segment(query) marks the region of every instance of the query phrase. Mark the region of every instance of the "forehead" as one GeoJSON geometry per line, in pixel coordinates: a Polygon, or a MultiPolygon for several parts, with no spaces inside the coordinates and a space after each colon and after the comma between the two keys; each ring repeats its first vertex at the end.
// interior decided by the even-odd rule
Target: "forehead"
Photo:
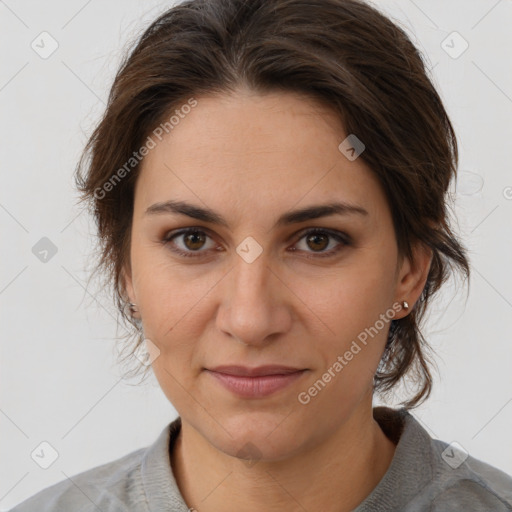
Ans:
{"type": "Polygon", "coordinates": [[[304,96],[290,93],[275,93],[263,95],[244,91],[231,95],[220,95],[196,98],[197,104],[182,114],[169,132],[162,135],[160,140],[154,137],[156,143],[143,160],[136,193],[136,210],[151,204],[173,198],[201,199],[206,204],[226,209],[228,205],[254,212],[263,208],[280,209],[300,203],[306,204],[323,200],[342,200],[363,205],[369,210],[385,207],[383,194],[376,176],[361,158],[351,161],[337,148],[347,135],[337,114],[321,104],[304,96]]]}

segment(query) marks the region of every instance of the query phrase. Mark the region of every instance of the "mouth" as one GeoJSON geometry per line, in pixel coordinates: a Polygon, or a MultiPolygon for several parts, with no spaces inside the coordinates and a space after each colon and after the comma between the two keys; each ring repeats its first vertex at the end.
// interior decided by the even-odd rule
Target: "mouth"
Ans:
{"type": "Polygon", "coordinates": [[[286,375],[304,370],[304,369],[280,365],[266,365],[252,368],[248,367],[233,365],[224,365],[211,368],[206,368],[207,370],[234,376],[259,377],[273,375],[286,375]]]}
{"type": "Polygon", "coordinates": [[[212,376],[219,384],[232,393],[240,397],[247,398],[260,398],[265,397],[285,388],[301,377],[308,369],[303,369],[274,365],[269,365],[252,368],[237,366],[221,366],[210,369],[205,368],[206,373],[212,376]]]}

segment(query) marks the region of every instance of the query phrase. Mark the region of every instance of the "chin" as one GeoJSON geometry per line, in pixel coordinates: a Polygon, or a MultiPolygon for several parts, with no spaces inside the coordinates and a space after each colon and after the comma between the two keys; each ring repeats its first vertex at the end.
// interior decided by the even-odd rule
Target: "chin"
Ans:
{"type": "MultiPolygon", "coordinates": [[[[247,462],[248,466],[258,460],[280,460],[291,456],[301,448],[308,440],[303,421],[297,422],[296,418],[291,421],[286,421],[289,410],[284,414],[256,411],[239,413],[231,417],[225,416],[217,418],[220,424],[216,424],[215,430],[208,429],[203,435],[209,442],[219,450],[231,456],[241,459],[253,459],[247,462]]],[[[294,417],[292,412],[290,418],[294,417]]]]}

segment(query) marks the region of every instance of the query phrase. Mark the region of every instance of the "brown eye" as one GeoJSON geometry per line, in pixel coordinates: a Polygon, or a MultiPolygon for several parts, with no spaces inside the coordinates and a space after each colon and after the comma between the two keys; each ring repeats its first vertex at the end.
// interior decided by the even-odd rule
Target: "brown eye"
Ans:
{"type": "Polygon", "coordinates": [[[187,234],[183,235],[183,242],[186,247],[192,251],[196,250],[201,249],[206,239],[203,232],[195,231],[187,234]]]}
{"type": "Polygon", "coordinates": [[[181,256],[190,257],[195,257],[204,256],[208,249],[213,249],[214,244],[208,248],[207,241],[212,238],[204,231],[196,229],[185,229],[177,232],[172,232],[166,235],[162,242],[164,245],[169,246],[170,249],[181,256]]]}
{"type": "MultiPolygon", "coordinates": [[[[297,246],[302,242],[305,247],[300,248],[299,252],[304,253],[306,258],[332,257],[344,248],[351,245],[351,238],[346,234],[342,232],[325,229],[315,228],[304,232],[299,241],[290,251],[295,252],[297,246]],[[334,247],[327,249],[334,241],[334,247]]],[[[192,228],[188,228],[174,232],[168,233],[162,241],[163,244],[178,255],[186,257],[197,257],[206,256],[212,250],[222,250],[219,248],[215,248],[215,244],[210,236],[206,231],[192,228]],[[208,238],[212,244],[208,247],[208,238]]]]}
{"type": "Polygon", "coordinates": [[[329,236],[324,234],[318,233],[314,233],[307,236],[306,238],[308,245],[311,249],[322,251],[329,245],[329,236]]]}
{"type": "MultiPolygon", "coordinates": [[[[302,243],[304,247],[300,248],[300,252],[304,252],[306,258],[314,258],[331,257],[335,255],[344,248],[351,245],[351,238],[346,233],[324,229],[316,228],[304,232],[296,245],[297,246],[302,243]],[[327,249],[333,240],[334,242],[334,247],[327,249]]],[[[295,247],[292,251],[296,251],[295,247]]]]}

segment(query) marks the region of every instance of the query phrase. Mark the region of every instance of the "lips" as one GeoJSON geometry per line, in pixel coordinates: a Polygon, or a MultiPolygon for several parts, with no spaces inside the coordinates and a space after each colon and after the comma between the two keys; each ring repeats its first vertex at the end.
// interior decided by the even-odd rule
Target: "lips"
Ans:
{"type": "Polygon", "coordinates": [[[272,375],[286,375],[304,370],[304,369],[278,365],[268,365],[251,368],[247,367],[231,365],[225,365],[221,366],[217,366],[208,370],[228,375],[252,377],[256,377],[272,375]]]}
{"type": "Polygon", "coordinates": [[[220,366],[210,369],[205,369],[206,373],[212,376],[221,386],[240,398],[249,398],[253,399],[262,398],[272,394],[287,387],[302,376],[308,370],[278,365],[268,365],[252,368],[237,366],[220,366]]]}

